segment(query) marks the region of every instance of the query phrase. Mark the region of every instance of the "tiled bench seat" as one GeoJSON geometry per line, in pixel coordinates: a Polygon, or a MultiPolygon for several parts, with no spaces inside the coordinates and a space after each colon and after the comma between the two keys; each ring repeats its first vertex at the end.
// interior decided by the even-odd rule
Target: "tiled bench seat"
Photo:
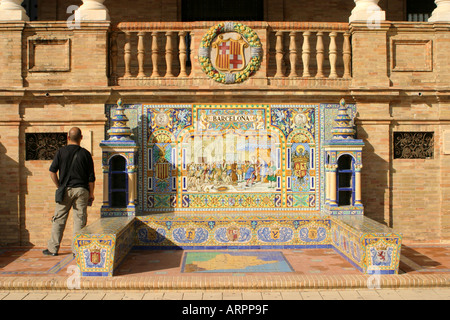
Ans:
{"type": "Polygon", "coordinates": [[[234,214],[180,214],[168,213],[145,216],[104,218],[85,228],[75,238],[78,253],[78,263],[83,276],[112,276],[115,269],[132,248],[154,250],[181,249],[185,250],[194,249],[198,250],[205,249],[213,250],[228,249],[258,249],[333,248],[363,273],[397,273],[401,246],[401,236],[389,228],[362,215],[345,215],[289,214],[273,214],[267,213],[256,215],[234,214]]]}
{"type": "Polygon", "coordinates": [[[82,229],[74,238],[74,246],[77,252],[77,265],[79,266],[82,276],[112,276],[114,271],[126,256],[134,245],[135,231],[134,223],[135,217],[115,217],[113,218],[102,218],[82,229]]]}
{"type": "Polygon", "coordinates": [[[331,217],[331,236],[333,248],[363,273],[372,274],[397,274],[399,265],[402,235],[395,232],[390,228],[369,218],[362,215],[336,215],[331,217]]]}

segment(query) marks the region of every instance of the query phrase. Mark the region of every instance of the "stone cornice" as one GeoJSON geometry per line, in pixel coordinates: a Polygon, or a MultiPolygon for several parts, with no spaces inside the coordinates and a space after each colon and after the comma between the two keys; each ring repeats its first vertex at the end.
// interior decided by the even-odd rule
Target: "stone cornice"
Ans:
{"type": "Polygon", "coordinates": [[[387,31],[391,29],[401,29],[401,31],[422,32],[449,31],[450,31],[450,22],[421,22],[399,21],[381,21],[377,24],[372,24],[365,22],[353,22],[349,24],[349,28],[351,33],[360,31],[367,32],[376,32],[387,31]]]}
{"type": "Polygon", "coordinates": [[[122,95],[133,97],[162,97],[174,96],[178,99],[184,97],[188,98],[197,97],[209,97],[213,96],[217,99],[235,97],[236,98],[257,97],[261,100],[269,98],[282,98],[281,100],[294,98],[301,99],[317,98],[319,100],[325,97],[346,96],[357,102],[368,102],[375,101],[387,103],[396,100],[412,100],[416,102],[428,100],[435,100],[439,102],[448,101],[450,97],[450,88],[356,88],[309,88],[287,87],[262,87],[256,88],[248,87],[232,88],[226,87],[222,88],[218,87],[163,87],[154,86],[150,87],[103,87],[53,88],[0,88],[0,99],[12,99],[16,100],[33,99],[73,99],[91,97],[107,101],[111,96],[122,95]]]}
{"type": "Polygon", "coordinates": [[[2,21],[0,24],[0,32],[15,31],[23,31],[25,32],[29,31],[36,32],[34,31],[63,32],[89,32],[108,31],[111,27],[111,23],[108,21],[87,22],[81,21],[77,28],[69,29],[67,21],[48,21],[16,22],[18,21],[8,22],[2,21]]]}
{"type": "Polygon", "coordinates": [[[23,21],[15,21],[11,22],[5,21],[1,21],[0,24],[0,32],[11,31],[20,31],[24,30],[25,27],[27,22],[23,21]]]}

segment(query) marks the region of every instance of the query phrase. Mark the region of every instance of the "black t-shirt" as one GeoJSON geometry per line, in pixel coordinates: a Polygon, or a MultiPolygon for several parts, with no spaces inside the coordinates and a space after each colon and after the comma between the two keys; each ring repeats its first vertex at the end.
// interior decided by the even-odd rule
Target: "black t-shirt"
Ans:
{"type": "Polygon", "coordinates": [[[49,171],[56,173],[59,171],[59,180],[60,184],[63,182],[70,168],[70,163],[76,151],[80,150],[77,157],[74,162],[71,174],[67,184],[68,187],[82,187],[89,190],[89,182],[94,182],[95,180],[94,166],[92,157],[89,151],[77,145],[68,145],[58,150],[50,167],[49,171]]]}

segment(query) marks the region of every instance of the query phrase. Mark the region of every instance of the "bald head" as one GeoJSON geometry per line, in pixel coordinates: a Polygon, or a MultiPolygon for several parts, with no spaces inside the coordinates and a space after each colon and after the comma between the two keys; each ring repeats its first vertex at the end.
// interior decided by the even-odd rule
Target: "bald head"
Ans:
{"type": "Polygon", "coordinates": [[[73,143],[78,144],[81,142],[82,136],[81,130],[77,127],[72,127],[74,128],[71,128],[68,134],[69,141],[73,143]]]}

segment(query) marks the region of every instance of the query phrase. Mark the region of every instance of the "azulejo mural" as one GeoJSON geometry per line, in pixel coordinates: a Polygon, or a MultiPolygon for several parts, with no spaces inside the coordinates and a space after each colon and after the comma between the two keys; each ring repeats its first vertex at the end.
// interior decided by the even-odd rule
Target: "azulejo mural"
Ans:
{"type": "Polygon", "coordinates": [[[316,185],[320,181],[318,167],[319,155],[317,151],[318,135],[318,107],[313,105],[298,106],[240,105],[193,105],[189,106],[143,106],[143,161],[142,166],[144,199],[143,212],[168,209],[198,210],[205,209],[219,210],[223,208],[241,210],[257,208],[302,208],[317,211],[319,202],[316,185]]]}
{"type": "MultiPolygon", "coordinates": [[[[330,139],[329,135],[339,108],[338,104],[274,104],[208,105],[186,104],[160,105],[130,104],[125,106],[125,113],[129,119],[129,124],[138,148],[135,161],[137,170],[136,213],[142,215],[154,212],[227,211],[293,211],[320,212],[325,202],[324,182],[325,176],[323,149],[323,141],[330,139]]],[[[108,116],[114,112],[114,105],[106,105],[108,116]]],[[[349,104],[350,117],[353,117],[355,106],[349,104]]],[[[110,216],[116,213],[104,211],[110,216]]]]}
{"type": "Polygon", "coordinates": [[[199,51],[199,61],[203,71],[211,78],[217,82],[227,84],[240,83],[246,80],[260,68],[262,57],[262,46],[258,35],[250,28],[244,24],[232,22],[223,22],[212,27],[202,39],[199,51]]]}

